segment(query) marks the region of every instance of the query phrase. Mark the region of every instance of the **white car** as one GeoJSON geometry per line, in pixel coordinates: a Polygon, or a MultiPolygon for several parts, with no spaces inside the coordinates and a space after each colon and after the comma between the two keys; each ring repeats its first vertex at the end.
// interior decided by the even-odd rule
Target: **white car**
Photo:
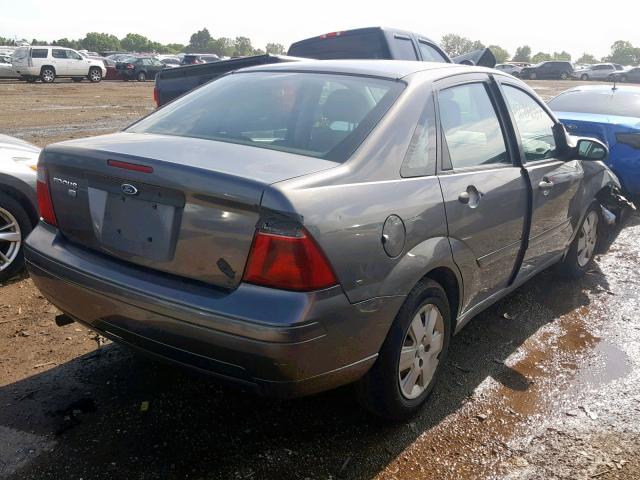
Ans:
{"type": "Polygon", "coordinates": [[[12,59],[12,66],[17,75],[31,83],[35,82],[39,78],[45,83],[52,83],[56,77],[69,77],[77,81],[87,78],[92,82],[100,82],[106,74],[106,68],[103,61],[84,57],[74,50],[67,48],[55,46],[33,46],[29,47],[20,47],[15,50],[12,59]]]}

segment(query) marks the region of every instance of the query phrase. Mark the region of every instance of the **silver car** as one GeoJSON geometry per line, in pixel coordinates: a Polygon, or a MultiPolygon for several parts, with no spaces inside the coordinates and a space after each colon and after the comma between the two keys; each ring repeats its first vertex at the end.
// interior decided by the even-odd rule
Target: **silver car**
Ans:
{"type": "Polygon", "coordinates": [[[38,218],[36,192],[36,167],[40,149],[30,143],[5,135],[0,135],[0,283],[14,276],[23,267],[23,244],[25,239],[37,222],[38,218]]]}
{"type": "Polygon", "coordinates": [[[619,70],[613,63],[603,63],[601,64],[596,64],[588,66],[584,68],[574,70],[572,77],[578,79],[586,81],[587,80],[612,80],[614,76],[619,70]]]}
{"type": "Polygon", "coordinates": [[[363,405],[386,418],[407,418],[426,400],[445,361],[451,336],[477,314],[554,263],[566,274],[577,278],[591,267],[597,248],[623,216],[624,202],[617,194],[618,181],[601,161],[608,151],[600,141],[570,137],[538,96],[519,79],[487,69],[449,64],[385,61],[311,61],[255,67],[226,75],[168,104],[120,133],[50,145],[41,156],[38,184],[42,221],[28,239],[26,257],[33,280],[47,298],[66,314],[58,322],[79,321],[112,339],[238,383],[256,392],[283,397],[310,394],[355,381],[363,405]]]}

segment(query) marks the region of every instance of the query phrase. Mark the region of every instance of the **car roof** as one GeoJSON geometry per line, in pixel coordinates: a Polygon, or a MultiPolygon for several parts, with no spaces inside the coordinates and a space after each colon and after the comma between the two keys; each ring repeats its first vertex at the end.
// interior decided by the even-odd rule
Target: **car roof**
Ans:
{"type": "Polygon", "coordinates": [[[242,72],[255,71],[282,71],[315,72],[360,75],[394,79],[399,79],[418,72],[433,71],[434,77],[446,76],[446,72],[460,71],[473,72],[495,73],[493,69],[448,63],[390,60],[308,60],[310,61],[292,62],[255,66],[243,69],[242,72]]]}
{"type": "Polygon", "coordinates": [[[612,84],[600,84],[598,85],[582,85],[571,88],[560,93],[559,95],[572,92],[596,92],[609,91],[613,93],[617,92],[621,92],[640,93],[640,86],[626,85],[617,84],[615,91],[612,84]]]}

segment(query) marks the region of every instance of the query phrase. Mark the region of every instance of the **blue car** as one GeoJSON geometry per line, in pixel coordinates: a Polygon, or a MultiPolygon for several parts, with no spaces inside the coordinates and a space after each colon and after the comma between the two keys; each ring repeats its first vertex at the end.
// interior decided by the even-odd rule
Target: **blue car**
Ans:
{"type": "Polygon", "coordinates": [[[618,177],[627,195],[637,204],[640,202],[640,87],[636,86],[619,85],[615,88],[610,85],[577,86],[562,93],[550,101],[549,105],[559,119],[563,123],[570,134],[597,138],[607,144],[610,152],[606,163],[618,177]]]}

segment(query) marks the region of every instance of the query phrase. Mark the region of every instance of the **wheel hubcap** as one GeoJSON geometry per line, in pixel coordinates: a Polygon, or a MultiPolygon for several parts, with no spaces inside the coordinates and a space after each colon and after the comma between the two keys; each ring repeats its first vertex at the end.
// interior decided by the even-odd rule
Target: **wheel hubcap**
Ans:
{"type": "Polygon", "coordinates": [[[597,240],[598,214],[594,211],[590,211],[584,221],[578,238],[577,259],[579,266],[582,267],[586,266],[593,256],[597,240]]]}
{"type": "Polygon", "coordinates": [[[0,207],[0,271],[2,271],[9,267],[17,257],[22,242],[20,228],[17,221],[13,215],[6,210],[0,207]]]}
{"type": "Polygon", "coordinates": [[[408,399],[414,399],[422,394],[431,382],[439,363],[439,357],[444,345],[444,319],[438,308],[432,304],[426,304],[418,309],[406,333],[399,360],[398,377],[400,388],[404,397],[408,399]]]}
{"type": "Polygon", "coordinates": [[[43,76],[46,81],[51,81],[53,78],[53,74],[51,71],[47,70],[43,73],[43,76]]]}

